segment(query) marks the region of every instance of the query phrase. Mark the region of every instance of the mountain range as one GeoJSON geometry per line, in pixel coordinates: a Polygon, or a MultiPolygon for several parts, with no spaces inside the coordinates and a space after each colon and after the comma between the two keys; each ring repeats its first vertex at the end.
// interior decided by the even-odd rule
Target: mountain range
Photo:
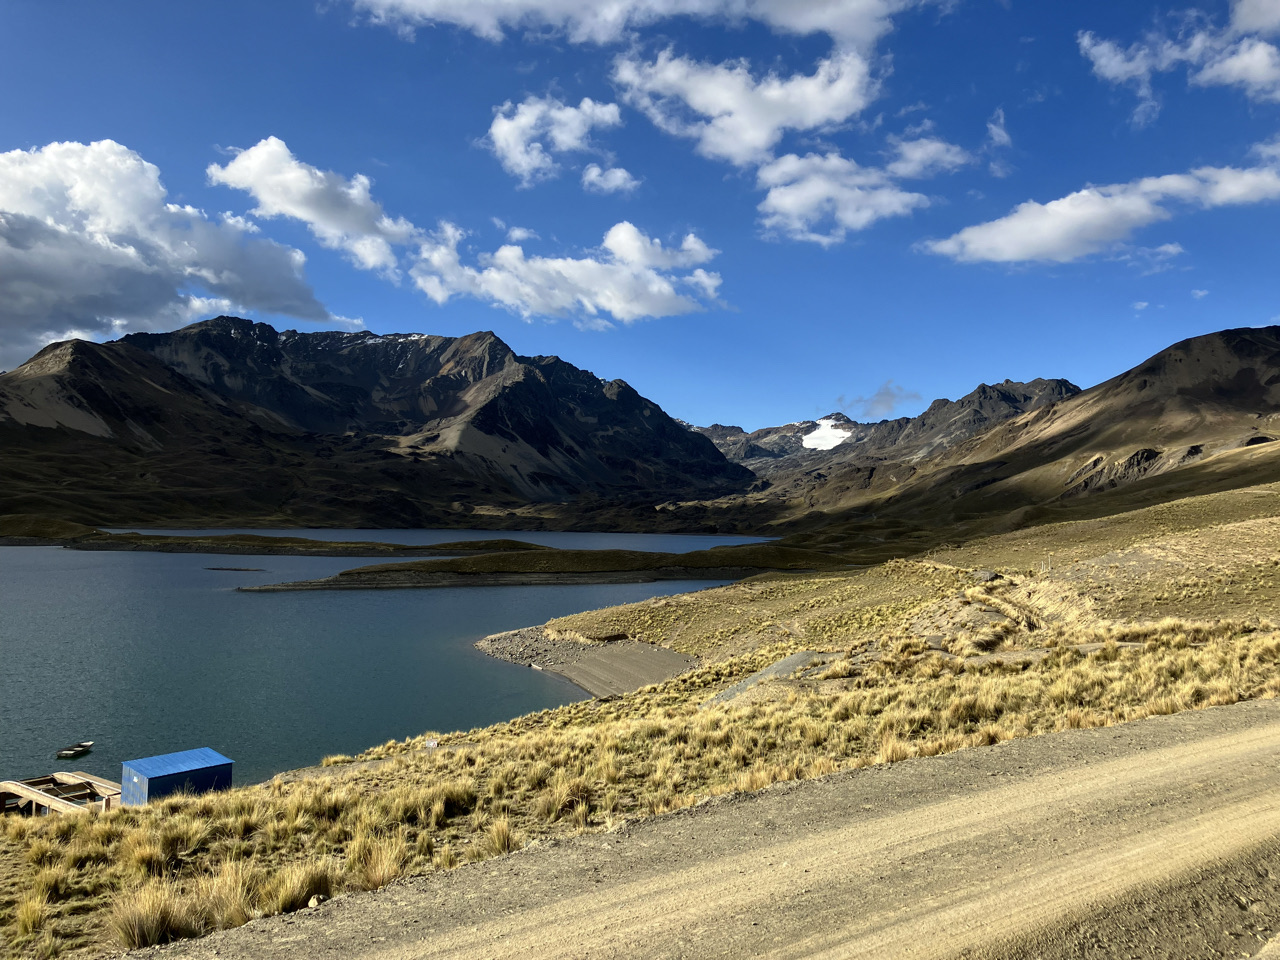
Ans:
{"type": "Polygon", "coordinates": [[[1065,380],[1037,380],[1021,384],[1008,380],[994,386],[983,384],[959,400],[937,399],[921,415],[861,424],[836,411],[816,421],[804,421],[746,432],[741,427],[718,425],[692,428],[710,438],[728,459],[745,465],[761,476],[797,467],[807,455],[814,462],[870,456],[888,456],[905,461],[919,460],[946,449],[996,423],[1081,392],[1079,387],[1065,380]]]}
{"type": "Polygon", "coordinates": [[[556,357],[520,357],[491,332],[459,337],[284,331],[230,316],[159,334],[135,334],[104,344],[75,340],[51,345],[0,380],[0,514],[35,514],[97,524],[536,527],[776,532],[816,542],[910,546],[993,525],[1007,527],[1058,513],[1107,512],[1109,503],[1167,499],[1200,490],[1280,478],[1280,345],[1280,327],[1235,329],[1186,340],[1088,391],[1060,378],[982,385],[958,400],[939,399],[919,416],[862,424],[840,414],[748,432],[736,426],[695,427],[673,419],[621,380],[603,380],[556,357]]]}
{"type": "Polygon", "coordinates": [[[238,517],[299,523],[393,526],[472,522],[532,503],[631,502],[718,495],[742,490],[755,478],[747,469],[726,461],[709,440],[684,428],[621,380],[605,381],[555,357],[520,357],[491,332],[461,337],[284,331],[238,318],[220,317],[165,334],[134,334],[103,345],[76,340],[50,345],[18,369],[0,376],[1,512],[49,512],[72,519],[134,523],[186,518],[216,521],[238,517]]]}

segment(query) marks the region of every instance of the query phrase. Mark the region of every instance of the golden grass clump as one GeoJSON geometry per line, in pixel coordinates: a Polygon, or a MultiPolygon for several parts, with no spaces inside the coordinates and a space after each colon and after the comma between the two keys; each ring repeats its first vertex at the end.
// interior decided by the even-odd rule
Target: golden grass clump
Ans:
{"type": "Polygon", "coordinates": [[[34,890],[19,900],[14,912],[14,926],[19,936],[28,937],[40,931],[44,926],[48,918],[48,898],[45,893],[34,890]]]}
{"type": "Polygon", "coordinates": [[[57,902],[67,898],[73,886],[73,872],[64,862],[53,866],[45,867],[39,870],[31,882],[31,893],[45,902],[57,902]]]}
{"type": "Polygon", "coordinates": [[[275,873],[262,885],[259,900],[262,910],[269,915],[293,912],[308,906],[314,898],[329,899],[340,885],[340,870],[333,861],[327,859],[317,862],[299,862],[290,864],[275,873]]]}
{"type": "Polygon", "coordinates": [[[360,833],[348,847],[348,870],[359,889],[371,890],[378,889],[403,875],[410,858],[410,853],[407,843],[400,835],[386,836],[373,836],[360,833]]]}
{"type": "Polygon", "coordinates": [[[145,885],[129,896],[118,901],[110,913],[110,925],[120,943],[128,949],[136,949],[202,935],[209,930],[208,916],[202,905],[190,898],[183,897],[174,885],[161,881],[154,881],[145,885]]]}

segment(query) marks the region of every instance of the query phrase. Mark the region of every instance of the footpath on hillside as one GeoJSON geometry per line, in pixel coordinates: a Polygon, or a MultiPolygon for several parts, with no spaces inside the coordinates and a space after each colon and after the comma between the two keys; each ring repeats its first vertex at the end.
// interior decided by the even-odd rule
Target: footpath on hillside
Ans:
{"type": "Polygon", "coordinates": [[[755,795],[723,798],[668,816],[531,848],[510,856],[335,899],[318,907],[150,952],[168,957],[407,960],[414,958],[749,957],[1087,958],[1255,956],[1280,930],[1280,701],[1257,701],[1097,729],[1078,730],[775,787],[755,795]]]}

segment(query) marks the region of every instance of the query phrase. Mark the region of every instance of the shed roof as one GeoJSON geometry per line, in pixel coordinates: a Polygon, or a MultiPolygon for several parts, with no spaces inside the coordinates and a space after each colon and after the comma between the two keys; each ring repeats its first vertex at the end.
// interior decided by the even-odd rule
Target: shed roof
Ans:
{"type": "Polygon", "coordinates": [[[185,751],[127,761],[123,765],[139,775],[151,778],[192,771],[209,767],[230,764],[234,762],[210,748],[204,747],[185,751]]]}

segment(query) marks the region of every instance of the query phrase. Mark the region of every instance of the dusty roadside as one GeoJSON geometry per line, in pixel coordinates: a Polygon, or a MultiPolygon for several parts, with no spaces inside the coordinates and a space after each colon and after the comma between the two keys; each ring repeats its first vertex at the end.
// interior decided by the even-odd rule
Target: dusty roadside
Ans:
{"type": "Polygon", "coordinates": [[[671,815],[388,886],[378,893],[344,896],[318,907],[155,951],[167,957],[351,958],[828,956],[835,957],[1191,957],[1256,955],[1280,926],[1280,701],[1258,701],[1101,728],[1072,731],[872,768],[711,802],[671,815]]]}

